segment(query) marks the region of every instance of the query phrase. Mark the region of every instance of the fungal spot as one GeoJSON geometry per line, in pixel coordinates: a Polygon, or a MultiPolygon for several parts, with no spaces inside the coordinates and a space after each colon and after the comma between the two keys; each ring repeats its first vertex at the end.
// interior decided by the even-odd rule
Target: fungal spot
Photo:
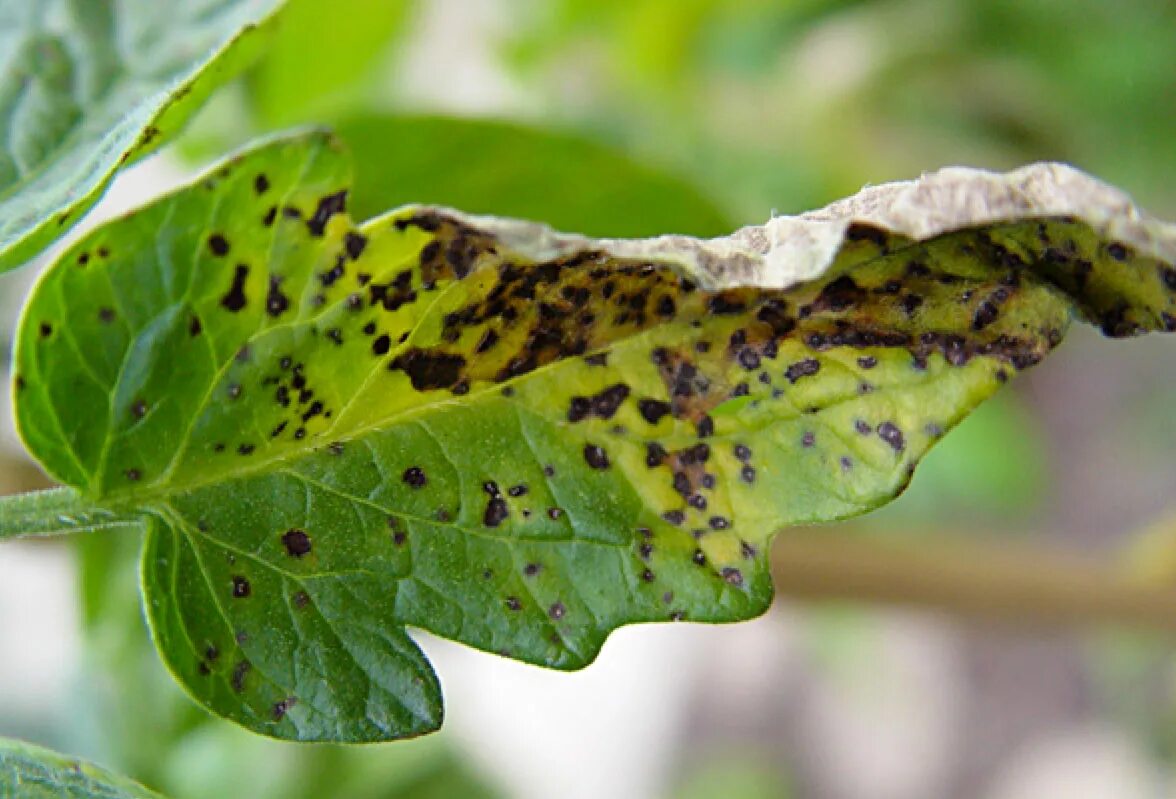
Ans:
{"type": "Polygon", "coordinates": [[[251,585],[247,578],[238,575],[232,577],[232,596],[235,598],[248,598],[251,594],[251,585]]]}
{"type": "Polygon", "coordinates": [[[729,528],[730,524],[729,520],[720,516],[712,516],[708,521],[711,528],[716,530],[720,530],[729,528]]]}
{"type": "Polygon", "coordinates": [[[840,465],[843,472],[848,472],[852,470],[853,464],[852,459],[847,456],[841,456],[840,461],[840,465]]]}
{"type": "Polygon", "coordinates": [[[714,420],[708,415],[704,415],[696,424],[696,429],[697,435],[701,438],[705,438],[714,434],[714,420]]]}
{"type": "Polygon", "coordinates": [[[116,320],[116,313],[113,308],[103,307],[98,310],[98,320],[104,324],[109,324],[116,320]]]}
{"type": "Polygon", "coordinates": [[[239,312],[246,304],[247,300],[244,290],[250,267],[244,264],[238,264],[235,268],[234,275],[230,289],[222,298],[220,304],[231,312],[239,312]]]}
{"type": "Polygon", "coordinates": [[[891,422],[887,421],[877,426],[877,433],[879,437],[893,448],[897,452],[902,452],[905,446],[904,436],[901,430],[891,422]]]}
{"type": "Polygon", "coordinates": [[[299,609],[305,608],[310,603],[310,596],[304,591],[299,591],[294,594],[292,598],[294,606],[299,609]]]}
{"type": "Polygon", "coordinates": [[[865,369],[873,369],[877,364],[877,358],[873,356],[862,356],[857,359],[858,367],[865,369]]]}
{"type": "Polygon", "coordinates": [[[251,664],[247,661],[243,660],[237,663],[233,669],[230,682],[232,688],[236,693],[240,693],[244,690],[246,678],[252,668],[251,664]]]}
{"type": "Polygon", "coordinates": [[[366,247],[367,241],[366,237],[354,231],[349,231],[345,236],[345,249],[352,260],[358,259],[366,247]]]}
{"type": "Polygon", "coordinates": [[[403,371],[410,377],[413,388],[419,391],[450,388],[459,381],[462,369],[466,366],[466,360],[463,356],[446,353],[431,353],[421,349],[414,349],[397,356],[391,363],[389,369],[403,371]]]}
{"type": "Polygon", "coordinates": [[[346,211],[347,191],[343,190],[334,194],[325,196],[318,202],[315,212],[307,222],[307,228],[312,236],[319,237],[323,235],[328,220],[332,215],[346,211]]]}
{"type": "Polygon", "coordinates": [[[255,446],[251,444],[242,443],[238,447],[237,451],[239,455],[246,456],[251,455],[255,450],[255,446]]]}
{"type": "Polygon", "coordinates": [[[866,435],[870,434],[872,430],[871,426],[863,420],[859,419],[855,421],[855,429],[859,434],[866,435]]]}
{"type": "Polygon", "coordinates": [[[543,472],[545,476],[549,478],[555,476],[555,470],[553,466],[549,465],[545,465],[543,468],[543,472]]]}
{"type": "Polygon", "coordinates": [[[681,510],[671,510],[663,513],[662,518],[667,522],[674,525],[679,526],[685,522],[685,513],[681,510]]]}
{"type": "Polygon", "coordinates": [[[749,484],[754,483],[756,476],[756,471],[754,467],[750,466],[744,466],[741,470],[741,478],[744,482],[749,484]]]}
{"type": "Polygon", "coordinates": [[[125,478],[132,482],[136,482],[140,480],[142,475],[140,470],[136,468],[126,469],[124,473],[125,478]]]}
{"type": "Polygon", "coordinates": [[[483,335],[475,349],[476,353],[481,354],[492,348],[499,341],[499,334],[493,330],[487,330],[483,335]]]}
{"type": "Polygon", "coordinates": [[[602,419],[610,419],[615,413],[623,401],[629,396],[630,390],[627,385],[619,383],[607,388],[591,398],[591,409],[593,414],[602,419]]]}
{"type": "Polygon", "coordinates": [[[657,442],[650,442],[647,444],[646,465],[650,468],[655,468],[661,464],[668,456],[668,454],[662,445],[657,442]]]}
{"type": "Polygon", "coordinates": [[[423,488],[427,484],[427,479],[423,470],[419,467],[414,466],[405,470],[402,476],[403,482],[415,489],[423,488]]]}
{"type": "Polygon", "coordinates": [[[272,709],[273,721],[279,721],[285,716],[287,712],[296,702],[296,698],[292,697],[288,697],[276,703],[275,703],[272,709]]]}
{"type": "Polygon", "coordinates": [[[506,607],[512,611],[519,611],[523,607],[521,602],[516,596],[508,596],[505,600],[506,607]]]}
{"type": "Polygon", "coordinates": [[[391,345],[391,339],[387,334],[383,334],[374,340],[371,347],[373,355],[378,357],[386,354],[389,352],[391,345]]]}
{"type": "Polygon", "coordinates": [[[275,275],[270,277],[269,282],[269,288],[266,301],[266,309],[268,314],[273,317],[278,317],[288,309],[290,305],[290,301],[288,297],[280,291],[280,286],[282,281],[281,277],[275,275]]]}
{"type": "Polygon", "coordinates": [[[254,180],[254,190],[259,195],[263,194],[270,188],[270,182],[265,174],[258,174],[254,180]]]}
{"type": "Polygon", "coordinates": [[[731,290],[717,293],[711,296],[707,301],[707,308],[710,313],[718,315],[733,314],[739,313],[745,310],[746,306],[744,302],[740,299],[741,293],[737,290],[731,290]]]}
{"type": "Polygon", "coordinates": [[[39,326],[39,333],[42,338],[46,338],[50,336],[53,332],[53,328],[51,324],[47,322],[42,322],[39,326]]]}
{"type": "Polygon", "coordinates": [[[195,314],[190,318],[188,330],[190,336],[193,337],[200,335],[202,331],[202,324],[200,319],[195,314]]]}
{"type": "Polygon", "coordinates": [[[555,507],[551,507],[547,509],[546,513],[549,519],[554,520],[560,519],[563,515],[563,510],[559,508],[555,507]]]}
{"type": "Polygon", "coordinates": [[[141,419],[146,416],[148,409],[147,403],[141,399],[137,399],[131,407],[131,412],[135,419],[141,419]]]}
{"type": "Polygon", "coordinates": [[[506,502],[501,497],[493,496],[488,503],[484,513],[483,520],[484,525],[488,527],[496,527],[509,517],[509,508],[506,502]]]}
{"type": "Polygon", "coordinates": [[[599,446],[591,444],[586,444],[583,449],[583,455],[585,460],[590,467],[594,469],[601,470],[609,468],[610,462],[605,450],[599,446]]]}
{"type": "Polygon", "coordinates": [[[563,618],[566,613],[566,608],[561,602],[555,602],[549,607],[548,612],[550,618],[557,621],[563,618]]]}
{"type": "Polygon", "coordinates": [[[801,441],[803,447],[808,448],[812,448],[815,444],[815,433],[811,431],[806,431],[803,435],[801,441]]]}
{"type": "Polygon", "coordinates": [[[282,541],[289,556],[300,558],[310,553],[312,547],[311,540],[306,531],[296,528],[292,528],[282,535],[282,541]]]}
{"type": "Polygon", "coordinates": [[[1123,261],[1127,259],[1128,255],[1128,250],[1122,243],[1116,242],[1112,242],[1107,247],[1107,253],[1114,259],[1118,261],[1123,261]]]}
{"type": "Polygon", "coordinates": [[[652,399],[641,399],[638,403],[638,409],[643,418],[650,424],[656,424],[665,416],[671,412],[671,407],[669,403],[652,399]]]}
{"type": "Polygon", "coordinates": [[[239,398],[242,392],[242,385],[235,383],[229,385],[226,392],[230,399],[235,399],[239,398]]]}
{"type": "Polygon", "coordinates": [[[210,250],[215,256],[220,257],[226,256],[229,252],[230,248],[228,241],[224,236],[218,233],[214,233],[208,239],[208,245],[210,250]]]}
{"type": "Polygon", "coordinates": [[[591,403],[586,397],[578,396],[573,396],[570,401],[566,419],[570,422],[578,422],[587,418],[591,408],[591,403]]]}
{"type": "Polygon", "coordinates": [[[743,585],[744,581],[742,573],[739,569],[731,567],[724,567],[721,572],[722,577],[727,583],[738,587],[743,585]]]}
{"type": "Polygon", "coordinates": [[[527,577],[535,577],[541,570],[541,565],[536,563],[531,563],[526,565],[523,571],[527,577]]]}
{"type": "Polygon", "coordinates": [[[790,383],[794,384],[802,378],[814,375],[818,373],[820,369],[820,361],[810,358],[792,364],[785,371],[784,376],[790,383]]]}

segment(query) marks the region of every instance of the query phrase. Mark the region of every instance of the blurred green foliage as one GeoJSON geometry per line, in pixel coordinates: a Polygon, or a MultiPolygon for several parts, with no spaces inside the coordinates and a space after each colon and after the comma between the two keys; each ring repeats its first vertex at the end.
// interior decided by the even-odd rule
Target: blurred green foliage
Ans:
{"type": "Polygon", "coordinates": [[[636,0],[620,4],[589,0],[532,1],[510,5],[527,9],[507,50],[514,66],[543,97],[545,108],[637,152],[696,176],[746,222],[760,220],[769,206],[792,213],[856,190],[862,183],[901,179],[950,163],[1006,168],[1032,160],[1066,160],[1131,190],[1145,203],[1170,214],[1176,203],[1170,177],[1176,167],[1176,150],[1170,146],[1176,118],[1176,5],[1158,0],[1106,3],[1099,0],[792,0],[636,0]],[[591,88],[569,95],[567,85],[591,88]]]}
{"type": "Polygon", "coordinates": [[[432,117],[371,115],[345,119],[334,127],[352,151],[356,165],[356,183],[350,211],[358,218],[366,218],[402,204],[423,202],[451,206],[472,213],[494,214],[546,222],[554,227],[596,236],[637,237],[677,232],[706,237],[730,233],[731,222],[692,185],[636,163],[609,148],[580,137],[503,122],[432,117]]]}

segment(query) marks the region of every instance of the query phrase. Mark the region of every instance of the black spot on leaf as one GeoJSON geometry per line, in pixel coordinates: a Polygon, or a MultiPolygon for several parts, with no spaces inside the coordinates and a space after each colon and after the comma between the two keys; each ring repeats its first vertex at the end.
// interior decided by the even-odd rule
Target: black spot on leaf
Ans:
{"type": "Polygon", "coordinates": [[[427,483],[427,479],[423,470],[419,467],[414,466],[405,470],[402,477],[403,482],[415,489],[423,488],[427,483]]]}
{"type": "Polygon", "coordinates": [[[229,291],[222,297],[220,305],[232,312],[237,312],[246,306],[247,299],[244,291],[250,268],[244,264],[238,264],[235,268],[234,276],[229,291]]]}
{"type": "Polygon", "coordinates": [[[297,528],[293,528],[282,534],[282,541],[288,554],[293,557],[302,557],[310,553],[312,547],[311,540],[306,531],[297,528]]]}
{"type": "Polygon", "coordinates": [[[583,454],[586,462],[591,468],[600,470],[609,468],[610,462],[606,452],[601,446],[590,444],[586,444],[583,450],[583,454]]]}
{"type": "Polygon", "coordinates": [[[342,212],[346,209],[347,191],[345,190],[324,197],[318,202],[315,212],[307,221],[307,228],[312,236],[319,237],[323,235],[328,219],[335,214],[342,212]]]}
{"type": "Polygon", "coordinates": [[[230,246],[226,238],[222,235],[218,233],[214,233],[209,237],[208,242],[209,249],[215,256],[220,257],[226,256],[229,252],[230,246]]]}
{"type": "Polygon", "coordinates": [[[877,429],[877,433],[879,437],[893,448],[897,452],[902,452],[905,446],[904,436],[901,430],[891,422],[887,421],[878,425],[877,429]]]}

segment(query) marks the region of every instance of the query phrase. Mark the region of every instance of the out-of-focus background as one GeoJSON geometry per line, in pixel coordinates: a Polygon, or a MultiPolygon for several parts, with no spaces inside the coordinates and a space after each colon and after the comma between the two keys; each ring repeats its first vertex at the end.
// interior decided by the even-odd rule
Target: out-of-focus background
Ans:
{"type": "MultiPolygon", "coordinates": [[[[121,177],[96,216],[134,207],[255,134],[309,122],[334,125],[356,152],[359,181],[352,208],[361,217],[410,200],[540,219],[565,229],[618,237],[680,232],[706,236],[823,204],[860,188],[953,163],[1004,169],[1041,158],[1071,162],[1123,187],[1157,215],[1176,219],[1176,6],[1162,0],[428,0],[293,0],[276,43],[258,66],[217,96],[178,144],[121,177]]],[[[574,675],[551,673],[425,638],[449,700],[446,730],[421,741],[356,749],[278,745],[207,717],[176,689],[150,647],[138,608],[134,540],[95,539],[6,544],[0,550],[0,731],[98,760],[181,799],[249,798],[542,797],[904,799],[1133,799],[1176,795],[1176,635],[1108,626],[1049,626],[966,619],[927,609],[782,600],[761,620],[723,628],[683,625],[629,628],[613,636],[595,667],[574,675]]],[[[1176,535],[1176,344],[1161,335],[1123,344],[1077,329],[1060,351],[982,408],[930,455],[907,493],[887,509],[835,531],[839,534],[930,549],[949,539],[1047,547],[1103,563],[1152,564],[1176,535]]],[[[25,459],[1,405],[0,494],[42,486],[45,478],[25,459]]],[[[33,267],[0,279],[3,351],[33,267]]]]}

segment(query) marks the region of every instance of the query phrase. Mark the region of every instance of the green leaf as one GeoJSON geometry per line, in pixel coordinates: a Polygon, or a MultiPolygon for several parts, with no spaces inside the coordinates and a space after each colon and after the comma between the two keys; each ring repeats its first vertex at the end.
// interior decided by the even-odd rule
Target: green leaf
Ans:
{"type": "Polygon", "coordinates": [[[389,53],[391,42],[402,28],[409,9],[409,3],[404,0],[335,0],[331,3],[329,23],[324,25],[324,9],[321,0],[291,0],[278,21],[273,39],[265,54],[247,73],[247,85],[252,106],[265,126],[276,127],[320,119],[326,114],[337,114],[341,109],[354,106],[373,88],[367,78],[373,73],[381,58],[389,53]]]}
{"type": "Polygon", "coordinates": [[[879,186],[808,216],[780,218],[722,239],[591,240],[527,223],[410,205],[356,227],[346,214],[348,162],[330,135],[308,133],[263,143],[221,165],[196,183],[78,241],[42,279],[26,307],[16,345],[16,416],[25,443],[50,473],[120,517],[137,511],[150,527],[143,557],[143,587],[155,641],[182,685],[211,710],[267,735],[300,740],[372,741],[426,733],[442,721],[437,679],[404,628],[413,627],[532,663],[571,670],[591,662],[611,629],[644,620],[734,621],[761,613],[772,599],[766,546],[786,525],[846,518],[878,507],[903,489],[920,457],[976,404],[1056,347],[1076,312],[1115,337],[1176,327],[1176,232],[1134,210],[1124,196],[1064,166],[1041,165],[1005,175],[950,169],[914,183],[879,186]]]}
{"type": "Polygon", "coordinates": [[[590,235],[624,237],[651,236],[670,231],[704,237],[721,235],[731,229],[731,221],[694,187],[685,181],[645,167],[610,148],[574,135],[507,122],[423,116],[370,115],[346,118],[336,128],[353,153],[358,172],[350,206],[357,217],[366,218],[403,203],[442,204],[474,213],[491,213],[545,222],[559,229],[576,230],[590,235]]]}
{"type": "Polygon", "coordinates": [[[23,742],[0,738],[0,796],[24,799],[160,799],[159,795],[125,778],[88,763],[65,757],[49,750],[23,742]]]}
{"type": "Polygon", "coordinates": [[[23,264],[76,223],[95,202],[119,167],[152,151],[177,132],[208,95],[253,58],[264,44],[265,21],[280,4],[280,0],[222,0],[211,5],[173,0],[131,0],[122,3],[98,2],[0,0],[0,167],[0,272],[23,264]]]}

